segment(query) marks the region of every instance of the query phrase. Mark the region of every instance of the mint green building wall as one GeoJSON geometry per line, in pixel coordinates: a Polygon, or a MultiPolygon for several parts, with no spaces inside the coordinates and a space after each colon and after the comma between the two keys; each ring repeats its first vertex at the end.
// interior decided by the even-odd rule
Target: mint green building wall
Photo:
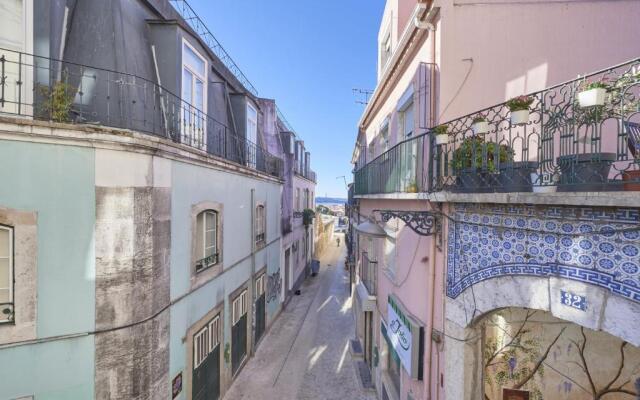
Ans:
{"type": "MultiPolygon", "coordinates": [[[[267,247],[256,253],[256,270],[260,270],[266,263],[269,271],[278,270],[280,263],[280,184],[239,174],[220,171],[173,161],[172,172],[171,227],[171,298],[174,304],[171,308],[170,323],[170,378],[182,372],[184,381],[187,373],[187,347],[183,340],[188,329],[216,306],[224,302],[224,343],[228,343],[231,335],[229,294],[252,278],[251,246],[252,227],[251,210],[251,189],[255,189],[255,202],[265,202],[267,210],[267,228],[266,237],[267,247]],[[223,256],[224,272],[188,296],[191,276],[191,206],[202,202],[215,202],[223,204],[223,256]]],[[[269,315],[279,308],[275,306],[267,307],[269,315]]],[[[185,387],[177,399],[186,399],[185,387]]],[[[279,295],[276,304],[281,304],[279,295]]]]}
{"type": "MultiPolygon", "coordinates": [[[[38,340],[61,335],[81,334],[93,331],[95,326],[94,243],[93,237],[95,216],[94,150],[87,148],[2,140],[0,144],[0,207],[37,212],[37,317],[36,332],[38,340]]],[[[93,398],[94,344],[93,335],[62,340],[0,349],[0,399],[9,399],[24,395],[34,395],[37,400],[63,399],[68,400],[93,398]]]]}

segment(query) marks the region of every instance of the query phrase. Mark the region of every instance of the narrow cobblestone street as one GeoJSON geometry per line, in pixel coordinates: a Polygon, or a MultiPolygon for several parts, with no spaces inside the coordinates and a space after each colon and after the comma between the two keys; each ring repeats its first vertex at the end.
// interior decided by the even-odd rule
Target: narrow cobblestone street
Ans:
{"type": "Polygon", "coordinates": [[[244,368],[226,395],[224,399],[282,399],[286,400],[319,399],[375,399],[375,395],[364,391],[360,385],[348,346],[349,341],[354,335],[354,323],[348,291],[348,276],[344,268],[345,247],[341,236],[341,248],[332,245],[321,259],[321,270],[318,276],[308,278],[301,288],[301,295],[293,298],[260,344],[256,354],[244,368]]]}

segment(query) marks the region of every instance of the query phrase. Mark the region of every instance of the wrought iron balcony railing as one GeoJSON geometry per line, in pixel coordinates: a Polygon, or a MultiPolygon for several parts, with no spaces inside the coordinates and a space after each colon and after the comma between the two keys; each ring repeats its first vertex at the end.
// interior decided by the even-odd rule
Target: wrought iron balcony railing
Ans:
{"type": "Polygon", "coordinates": [[[401,143],[377,158],[355,173],[355,191],[356,195],[396,192],[434,192],[438,191],[479,192],[527,192],[640,190],[640,58],[525,96],[525,103],[530,102],[524,113],[511,111],[508,101],[450,121],[420,136],[401,143]],[[436,133],[446,129],[444,144],[438,144],[441,138],[436,139],[436,133]]]}
{"type": "Polygon", "coordinates": [[[310,180],[314,182],[316,182],[316,173],[310,169],[306,170],[300,166],[298,162],[296,162],[292,165],[294,165],[294,173],[305,178],[310,180]]]}
{"type": "Polygon", "coordinates": [[[200,272],[213,266],[218,263],[219,259],[219,253],[215,253],[206,257],[196,261],[195,265],[195,269],[196,273],[200,272]]]}
{"type": "Polygon", "coordinates": [[[363,251],[362,258],[360,274],[360,277],[369,294],[375,296],[377,292],[377,261],[370,260],[367,253],[363,251]]]}
{"type": "Polygon", "coordinates": [[[424,192],[427,188],[425,184],[427,180],[426,173],[425,156],[428,152],[428,136],[423,134],[406,140],[399,143],[364,166],[354,172],[354,195],[403,192],[408,193],[424,192]]]}
{"type": "Polygon", "coordinates": [[[261,147],[231,132],[228,127],[156,83],[134,75],[8,50],[0,49],[0,115],[14,115],[31,117],[35,119],[67,123],[96,125],[133,130],[165,138],[274,176],[282,177],[284,164],[281,159],[271,154],[261,147]]]}

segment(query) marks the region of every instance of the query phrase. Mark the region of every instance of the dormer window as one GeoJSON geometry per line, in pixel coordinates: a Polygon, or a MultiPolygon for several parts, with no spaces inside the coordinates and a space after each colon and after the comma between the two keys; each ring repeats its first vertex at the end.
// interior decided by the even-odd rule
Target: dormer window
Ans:
{"type": "Polygon", "coordinates": [[[183,43],[182,68],[182,97],[183,103],[181,108],[182,122],[181,130],[182,136],[182,142],[201,149],[206,149],[206,93],[207,71],[207,62],[194,48],[185,41],[183,43]]]}

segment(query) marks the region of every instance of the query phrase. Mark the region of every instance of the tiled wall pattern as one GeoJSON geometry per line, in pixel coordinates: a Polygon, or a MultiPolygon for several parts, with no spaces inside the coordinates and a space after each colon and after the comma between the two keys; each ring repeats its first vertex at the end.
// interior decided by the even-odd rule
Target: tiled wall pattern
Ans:
{"type": "Polygon", "coordinates": [[[555,276],[596,285],[633,301],[640,302],[640,209],[551,206],[505,205],[480,205],[456,204],[448,221],[447,296],[454,298],[477,282],[500,276],[521,275],[546,277],[555,276]]]}

